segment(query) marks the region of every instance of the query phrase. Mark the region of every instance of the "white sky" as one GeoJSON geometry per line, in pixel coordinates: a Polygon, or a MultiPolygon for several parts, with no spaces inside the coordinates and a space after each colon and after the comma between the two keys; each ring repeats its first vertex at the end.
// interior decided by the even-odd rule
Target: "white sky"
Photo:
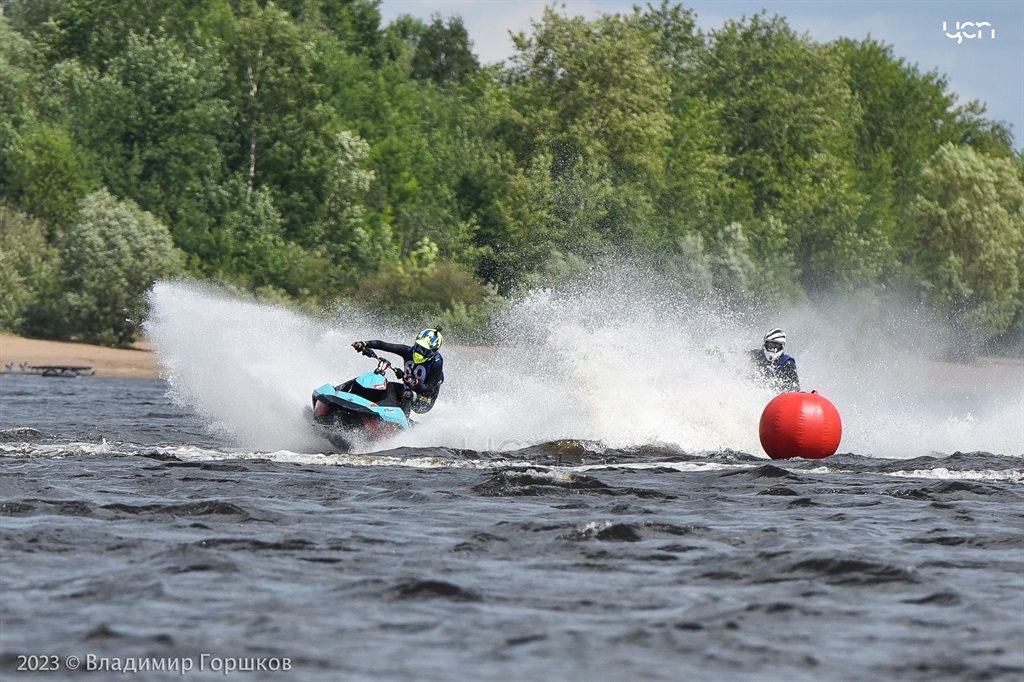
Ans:
{"type": "MultiPolygon", "coordinates": [[[[765,11],[785,17],[795,32],[808,34],[823,43],[839,37],[862,39],[869,36],[892,46],[895,54],[924,72],[935,70],[948,77],[951,90],[958,94],[960,103],[978,99],[987,106],[987,117],[1011,124],[1018,149],[1024,145],[1024,0],[698,0],[681,4],[695,12],[699,28],[708,31],[719,28],[727,18],[738,19],[765,11]],[[992,27],[981,29],[981,37],[957,41],[946,36],[957,33],[958,22],[989,22],[992,27]]],[[[460,14],[469,33],[477,56],[484,65],[505,60],[514,52],[509,32],[532,32],[531,21],[540,21],[546,2],[542,0],[383,0],[380,9],[384,25],[404,13],[427,20],[436,13],[444,17],[460,14]]],[[[563,0],[567,13],[592,19],[596,14],[631,13],[633,5],[647,6],[647,1],[601,0],[563,0]]],[[[963,33],[980,33],[978,28],[966,28],[963,33]]]]}

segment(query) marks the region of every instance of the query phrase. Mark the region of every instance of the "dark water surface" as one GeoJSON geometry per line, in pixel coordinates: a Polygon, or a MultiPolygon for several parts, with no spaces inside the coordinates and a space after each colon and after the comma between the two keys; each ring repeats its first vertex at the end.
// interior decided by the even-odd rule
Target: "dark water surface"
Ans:
{"type": "Polygon", "coordinates": [[[509,453],[419,447],[354,456],[238,451],[167,400],[164,381],[18,378],[0,378],[0,671],[1,679],[128,679],[124,672],[85,672],[88,656],[111,667],[148,666],[131,679],[199,678],[401,680],[1024,680],[1024,458],[982,453],[959,453],[895,460],[841,453],[823,461],[775,461],[739,452],[691,453],[656,445],[619,451],[573,441],[547,442],[509,453]],[[226,673],[209,665],[239,659],[286,662],[289,670],[226,673]],[[29,656],[55,657],[59,670],[25,672],[29,656]],[[185,674],[151,669],[187,660],[195,667],[185,674]],[[70,655],[80,660],[78,671],[66,669],[70,655]]]}

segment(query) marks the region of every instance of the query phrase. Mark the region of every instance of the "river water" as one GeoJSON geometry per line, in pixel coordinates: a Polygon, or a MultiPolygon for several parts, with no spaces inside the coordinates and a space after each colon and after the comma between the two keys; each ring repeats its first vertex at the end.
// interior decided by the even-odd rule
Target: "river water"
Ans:
{"type": "MultiPolygon", "coordinates": [[[[1017,364],[1000,368],[1002,383],[906,370],[907,378],[861,383],[860,395],[892,397],[879,409],[830,383],[840,370],[804,349],[803,381],[826,387],[844,417],[844,441],[829,459],[770,461],[757,445],[756,421],[767,396],[737,397],[718,359],[707,364],[721,379],[702,383],[703,402],[684,381],[659,382],[647,392],[677,398],[672,406],[640,405],[631,382],[651,353],[623,354],[622,368],[577,380],[557,395],[528,400],[536,387],[565,378],[570,359],[530,367],[504,385],[503,404],[478,384],[508,352],[451,346],[442,401],[413,431],[382,448],[340,455],[311,435],[304,413],[312,387],[366,370],[347,344],[367,335],[359,320],[322,325],[176,284],[157,291],[148,333],[167,372],[162,380],[0,377],[0,675],[5,679],[77,679],[92,669],[95,679],[182,677],[321,680],[1024,680],[1024,416],[1017,364]]],[[[576,336],[554,327],[549,350],[571,343],[576,336]]]]}

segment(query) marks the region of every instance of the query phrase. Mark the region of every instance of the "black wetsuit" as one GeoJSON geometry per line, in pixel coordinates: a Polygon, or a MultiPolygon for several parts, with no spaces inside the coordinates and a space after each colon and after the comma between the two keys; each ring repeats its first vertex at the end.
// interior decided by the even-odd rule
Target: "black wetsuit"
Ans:
{"type": "Polygon", "coordinates": [[[443,368],[443,358],[440,352],[435,353],[433,357],[420,364],[416,364],[413,359],[414,346],[390,343],[379,340],[366,341],[366,347],[371,349],[385,351],[402,357],[404,364],[403,369],[407,377],[414,379],[418,382],[413,389],[413,394],[411,408],[415,413],[425,413],[433,407],[444,379],[443,368]]]}
{"type": "Polygon", "coordinates": [[[792,392],[800,390],[795,358],[783,353],[773,361],[767,358],[762,349],[756,349],[749,352],[755,369],[756,379],[766,384],[774,390],[781,392],[792,392]]]}

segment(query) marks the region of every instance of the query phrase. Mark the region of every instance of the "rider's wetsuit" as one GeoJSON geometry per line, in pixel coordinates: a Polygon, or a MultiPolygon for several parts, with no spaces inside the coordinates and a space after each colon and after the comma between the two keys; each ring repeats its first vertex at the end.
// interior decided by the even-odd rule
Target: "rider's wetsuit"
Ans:
{"type": "Polygon", "coordinates": [[[404,362],[403,368],[407,378],[414,379],[417,383],[411,387],[411,410],[417,413],[425,413],[432,408],[444,381],[443,366],[443,358],[440,352],[435,353],[433,357],[420,364],[416,364],[413,359],[414,346],[391,343],[379,340],[372,340],[365,342],[367,348],[388,352],[402,357],[404,362]]]}
{"type": "Polygon", "coordinates": [[[750,351],[750,355],[755,369],[756,378],[765,383],[774,390],[781,392],[788,392],[799,391],[800,388],[795,359],[783,352],[774,362],[766,357],[761,348],[750,351]]]}

